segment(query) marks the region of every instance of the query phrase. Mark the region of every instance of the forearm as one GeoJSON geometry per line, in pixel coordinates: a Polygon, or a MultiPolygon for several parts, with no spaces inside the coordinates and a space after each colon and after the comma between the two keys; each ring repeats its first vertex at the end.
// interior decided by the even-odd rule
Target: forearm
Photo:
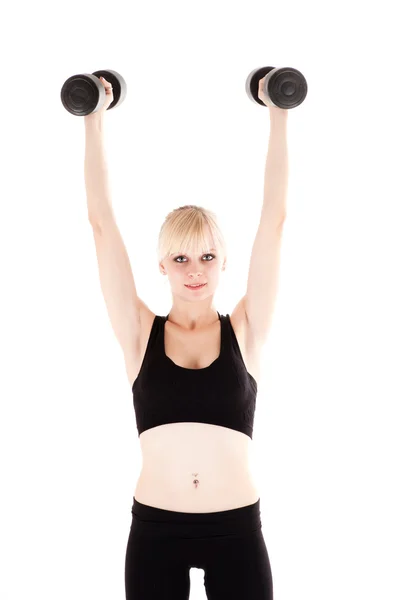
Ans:
{"type": "Polygon", "coordinates": [[[288,159],[287,125],[288,117],[288,110],[285,110],[269,108],[270,112],[270,133],[267,157],[266,162],[264,184],[264,194],[262,214],[268,219],[273,218],[280,220],[286,216],[286,206],[289,170],[288,159]]]}
{"type": "Polygon", "coordinates": [[[104,127],[105,115],[98,113],[94,113],[84,117],[85,125],[85,152],[84,171],[87,201],[88,215],[90,222],[98,224],[113,215],[107,165],[106,160],[104,137],[104,127]]]}

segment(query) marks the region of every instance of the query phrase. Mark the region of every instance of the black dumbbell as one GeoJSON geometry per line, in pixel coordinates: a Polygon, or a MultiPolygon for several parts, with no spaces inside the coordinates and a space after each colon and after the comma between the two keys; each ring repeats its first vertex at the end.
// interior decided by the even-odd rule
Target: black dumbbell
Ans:
{"type": "Polygon", "coordinates": [[[72,76],[66,80],[61,90],[61,100],[64,107],[72,114],[78,116],[85,116],[100,110],[105,101],[106,95],[105,89],[103,84],[99,78],[104,77],[112,86],[114,99],[107,110],[121,105],[126,96],[127,90],[126,82],[120,74],[112,70],[102,70],[89,74],[85,73],[72,76]]]}
{"type": "Polygon", "coordinates": [[[284,109],[290,109],[299,106],[304,100],[307,94],[307,83],[305,77],[297,70],[293,68],[284,68],[264,67],[253,70],[248,77],[246,81],[246,91],[250,99],[263,106],[266,106],[262,100],[258,97],[259,84],[260,80],[266,76],[264,84],[264,93],[271,105],[284,109]]]}

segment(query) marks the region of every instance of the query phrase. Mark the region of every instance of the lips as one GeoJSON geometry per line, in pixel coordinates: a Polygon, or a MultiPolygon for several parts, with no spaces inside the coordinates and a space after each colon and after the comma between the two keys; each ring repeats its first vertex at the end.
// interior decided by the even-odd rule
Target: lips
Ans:
{"type": "Polygon", "coordinates": [[[200,284],[193,286],[189,284],[185,284],[186,287],[190,287],[192,289],[197,289],[195,288],[199,289],[205,286],[206,284],[205,282],[204,284],[200,284]]]}

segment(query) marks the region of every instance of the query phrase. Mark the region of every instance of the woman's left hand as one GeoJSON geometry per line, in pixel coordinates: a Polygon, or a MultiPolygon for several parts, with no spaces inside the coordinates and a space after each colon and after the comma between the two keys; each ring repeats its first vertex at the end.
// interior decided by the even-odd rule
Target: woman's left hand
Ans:
{"type": "Polygon", "coordinates": [[[258,94],[259,99],[272,111],[287,113],[287,109],[282,109],[271,104],[269,98],[267,98],[264,92],[264,83],[267,76],[267,74],[264,78],[259,81],[258,94]]]}
{"type": "Polygon", "coordinates": [[[258,94],[259,99],[267,106],[268,106],[268,100],[265,95],[263,89],[264,91],[264,84],[266,77],[266,76],[259,81],[258,94]]]}

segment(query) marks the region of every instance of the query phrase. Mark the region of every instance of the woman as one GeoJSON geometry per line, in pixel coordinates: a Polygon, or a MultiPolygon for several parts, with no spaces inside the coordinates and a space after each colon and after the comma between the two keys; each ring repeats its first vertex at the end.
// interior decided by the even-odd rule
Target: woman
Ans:
{"type": "Polygon", "coordinates": [[[89,215],[95,241],[102,290],[112,326],[124,353],[126,368],[133,394],[134,407],[143,460],[143,467],[134,493],[131,527],[126,549],[125,580],[127,600],[188,600],[190,587],[189,569],[193,567],[203,569],[206,594],[209,600],[271,600],[273,596],[272,575],[260,517],[260,499],[249,470],[248,459],[249,442],[252,436],[258,382],[260,353],[269,328],[277,288],[278,270],[288,173],[286,138],[286,111],[270,107],[271,129],[265,179],[267,183],[260,223],[251,255],[247,292],[230,315],[220,315],[213,305],[213,298],[226,264],[226,245],[214,214],[204,208],[189,205],[178,208],[168,215],[161,229],[158,246],[160,272],[169,280],[174,304],[166,317],[155,315],[137,295],[128,257],[114,217],[109,197],[102,132],[105,112],[113,99],[111,85],[102,78],[108,100],[100,112],[85,117],[86,137],[85,175],[89,215]]]}

